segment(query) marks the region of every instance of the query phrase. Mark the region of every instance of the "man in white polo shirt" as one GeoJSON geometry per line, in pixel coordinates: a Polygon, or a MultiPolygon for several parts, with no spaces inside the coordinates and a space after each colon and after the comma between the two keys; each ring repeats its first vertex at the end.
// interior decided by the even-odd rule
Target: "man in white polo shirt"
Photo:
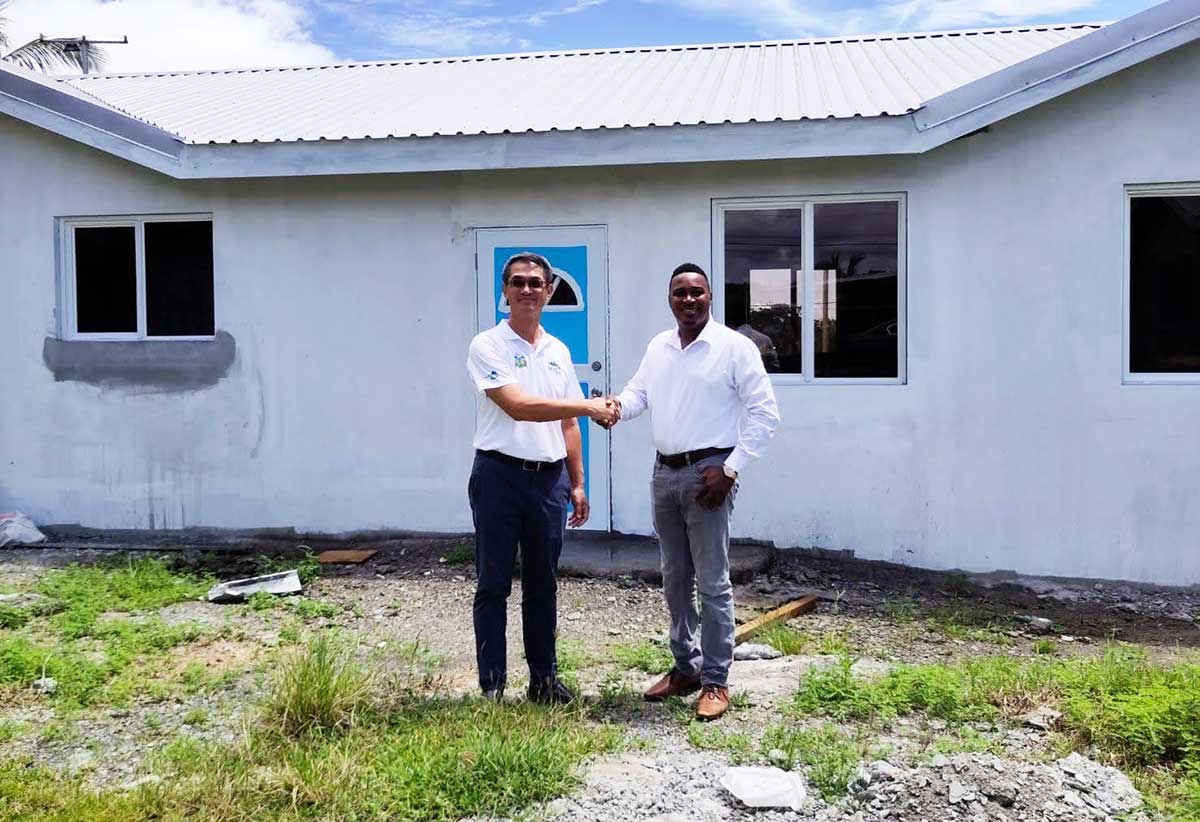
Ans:
{"type": "Polygon", "coordinates": [[[670,616],[670,644],[675,666],[645,693],[646,700],[654,701],[702,690],[695,710],[700,719],[716,719],[728,709],[728,672],[733,656],[734,618],[728,554],[730,520],[738,475],[760,454],[780,421],[775,398],[759,349],[752,340],[710,318],[711,292],[707,276],[700,267],[687,262],[674,270],[669,284],[669,302],[678,326],[653,338],[634,377],[616,399],[621,419],[630,419],[649,409],[657,455],[652,484],[654,526],[660,543],[664,590],[670,616]],[[698,614],[694,594],[698,586],[701,606],[698,614]]]}
{"type": "Polygon", "coordinates": [[[556,574],[569,502],[574,509],[569,523],[575,528],[588,520],[589,504],[585,494],[581,434],[577,417],[588,416],[606,427],[616,420],[616,411],[602,399],[585,399],[567,347],[540,327],[541,314],[555,287],[555,274],[542,256],[525,251],[507,260],[502,272],[504,295],[510,308],[510,318],[477,335],[470,345],[467,368],[477,390],[483,393],[473,442],[476,454],[468,489],[475,527],[477,585],[473,608],[479,682],[486,698],[501,699],[506,681],[506,610],[518,544],[521,550],[522,621],[525,652],[530,672],[529,699],[543,703],[566,703],[574,697],[556,678],[556,574]]]}

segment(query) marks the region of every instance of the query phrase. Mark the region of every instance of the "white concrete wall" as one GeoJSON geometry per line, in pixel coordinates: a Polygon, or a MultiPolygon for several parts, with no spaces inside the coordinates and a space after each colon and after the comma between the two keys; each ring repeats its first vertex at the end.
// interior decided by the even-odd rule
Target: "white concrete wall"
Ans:
{"type": "MultiPolygon", "coordinates": [[[[197,183],[176,182],[0,117],[0,510],[21,509],[43,522],[138,528],[291,526],[325,532],[377,528],[468,530],[465,486],[475,406],[461,365],[474,324],[473,226],[603,223],[609,227],[612,374],[619,386],[634,370],[650,334],[670,325],[664,275],[683,258],[710,265],[710,202],[717,197],[903,191],[908,193],[908,385],[899,386],[790,386],[777,389],[784,423],[763,463],[747,472],[736,508],[736,533],[793,545],[853,549],[858,555],[924,565],[1188,583],[1200,582],[1200,506],[1191,504],[1200,474],[1200,387],[1121,385],[1123,184],[1200,179],[1200,48],[1192,45],[922,157],[909,158],[197,183]],[[55,331],[53,218],[57,216],[212,210],[215,227],[218,326],[235,337],[239,355],[230,375],[212,388],[185,393],[158,393],[57,382],[41,361],[43,338],[55,331]]],[[[649,425],[637,420],[613,433],[614,521],[621,531],[648,532],[649,425]]]]}

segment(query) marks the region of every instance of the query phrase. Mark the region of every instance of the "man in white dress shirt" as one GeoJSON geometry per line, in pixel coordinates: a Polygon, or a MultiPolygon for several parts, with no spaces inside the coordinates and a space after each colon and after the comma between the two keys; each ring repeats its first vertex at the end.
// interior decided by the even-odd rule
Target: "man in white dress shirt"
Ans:
{"type": "Polygon", "coordinates": [[[483,393],[473,441],[476,453],[468,488],[475,528],[477,585],[473,613],[480,686],[486,698],[501,699],[506,681],[506,613],[518,543],[521,550],[522,620],[524,648],[530,672],[529,699],[543,703],[568,703],[574,696],[558,681],[556,659],[556,574],[569,502],[574,509],[569,523],[575,528],[588,520],[589,504],[585,494],[581,436],[577,417],[588,416],[607,427],[617,416],[603,399],[584,399],[567,346],[540,327],[542,311],[554,291],[555,274],[542,256],[525,251],[510,258],[502,270],[502,283],[511,316],[473,338],[466,366],[477,391],[483,393]]]}
{"type": "Polygon", "coordinates": [[[701,691],[695,711],[700,719],[716,719],[728,709],[728,673],[733,657],[734,618],[729,566],[729,526],[738,477],[760,454],[780,421],[775,397],[758,348],[751,340],[711,318],[711,290],[704,270],[688,262],[674,270],[669,287],[669,302],[678,326],[651,339],[638,370],[614,402],[623,421],[649,410],[657,454],[652,484],[654,524],[660,544],[664,592],[670,615],[670,648],[676,664],[644,694],[649,701],[701,691]],[[696,609],[694,591],[700,592],[700,613],[696,609]]]}

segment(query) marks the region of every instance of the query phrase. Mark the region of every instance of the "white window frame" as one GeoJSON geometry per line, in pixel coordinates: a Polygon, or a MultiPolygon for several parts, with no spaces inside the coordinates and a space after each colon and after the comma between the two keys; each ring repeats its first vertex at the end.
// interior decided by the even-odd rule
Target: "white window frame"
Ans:
{"type": "Polygon", "coordinates": [[[802,244],[803,286],[801,299],[802,321],[802,374],[774,373],[769,375],[774,385],[902,385],[907,383],[907,248],[906,229],[907,223],[906,192],[885,192],[861,194],[838,194],[784,197],[759,197],[716,199],[712,200],[712,284],[714,317],[725,322],[725,216],[730,210],[803,209],[802,244]],[[815,207],[819,204],[893,202],[897,204],[897,338],[897,377],[815,377],[815,331],[806,308],[815,304],[816,289],[814,219],[815,207]]]}
{"type": "MultiPolygon", "coordinates": [[[[136,341],[140,342],[201,341],[213,341],[218,324],[216,300],[214,294],[214,331],[213,335],[149,336],[147,332],[145,249],[145,224],[160,222],[214,222],[214,247],[215,243],[215,223],[211,214],[199,213],[180,214],[130,215],[97,217],[62,217],[57,220],[59,267],[59,323],[60,337],[65,340],[92,341],[136,341]],[[137,311],[137,331],[131,332],[80,333],[78,327],[76,291],[75,228],[132,227],[134,231],[137,311]]],[[[215,248],[214,250],[214,292],[216,281],[215,248]]]]}
{"type": "Polygon", "coordinates": [[[1130,292],[1132,271],[1131,266],[1131,206],[1133,199],[1140,197],[1166,197],[1177,196],[1200,197],[1200,182],[1181,183],[1132,184],[1125,186],[1125,197],[1123,219],[1122,320],[1122,383],[1128,385],[1200,385],[1200,372],[1131,372],[1131,311],[1130,292]]]}

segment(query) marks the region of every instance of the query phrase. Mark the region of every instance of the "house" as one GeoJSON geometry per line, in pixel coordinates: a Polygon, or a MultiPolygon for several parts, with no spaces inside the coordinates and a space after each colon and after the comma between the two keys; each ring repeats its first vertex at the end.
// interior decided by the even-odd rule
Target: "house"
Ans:
{"type": "MultiPolygon", "coordinates": [[[[471,529],[465,491],[476,402],[463,369],[470,337],[505,315],[496,293],[497,262],[517,248],[543,251],[565,278],[546,326],[567,341],[586,390],[618,391],[635,369],[649,337],[672,324],[665,293],[670,269],[688,259],[711,271],[716,317],[756,339],[773,373],[783,422],[766,457],[745,474],[734,520],[738,535],[919,565],[1191,584],[1200,579],[1200,147],[1200,0],[1173,0],[1119,22],[798,41],[528,54],[282,69],[211,71],[51,79],[0,66],[0,510],[23,509],[41,522],[142,529],[291,527],[320,533],[385,528],[459,533],[471,529]]],[[[609,432],[587,426],[588,482],[595,528],[649,534],[650,426],[636,420],[609,432]]]]}

